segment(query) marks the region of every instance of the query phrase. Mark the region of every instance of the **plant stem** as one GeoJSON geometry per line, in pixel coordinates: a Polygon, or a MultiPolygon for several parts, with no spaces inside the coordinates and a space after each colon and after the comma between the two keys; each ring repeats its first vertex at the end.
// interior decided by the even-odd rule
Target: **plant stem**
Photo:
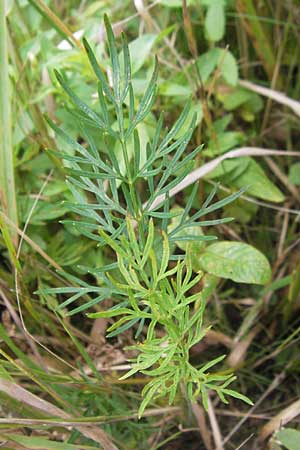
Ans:
{"type": "MultiPolygon", "coordinates": [[[[18,226],[17,207],[15,190],[13,156],[12,133],[11,106],[10,99],[9,65],[8,58],[7,31],[5,4],[5,0],[0,0],[0,82],[0,133],[2,144],[0,147],[0,201],[2,209],[15,225],[18,226]]],[[[17,237],[16,233],[12,232],[14,243],[17,244],[17,237]]]]}

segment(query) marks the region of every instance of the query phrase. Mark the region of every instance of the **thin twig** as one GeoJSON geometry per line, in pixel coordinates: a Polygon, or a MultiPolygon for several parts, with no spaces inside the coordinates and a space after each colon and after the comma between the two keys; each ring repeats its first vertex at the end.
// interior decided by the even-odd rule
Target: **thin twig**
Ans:
{"type": "Polygon", "coordinates": [[[245,439],[236,449],[236,450],[240,450],[243,446],[244,447],[245,444],[250,441],[250,440],[254,435],[254,433],[253,433],[245,439]]]}

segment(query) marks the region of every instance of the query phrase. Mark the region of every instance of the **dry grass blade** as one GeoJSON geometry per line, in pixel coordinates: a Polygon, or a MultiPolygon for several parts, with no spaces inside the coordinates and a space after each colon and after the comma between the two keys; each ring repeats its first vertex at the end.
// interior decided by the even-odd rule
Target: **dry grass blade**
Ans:
{"type": "Polygon", "coordinates": [[[241,86],[246,88],[261,95],[273,100],[283,105],[288,107],[293,110],[296,115],[300,117],[300,102],[292,99],[287,96],[283,93],[272,89],[257,85],[249,81],[245,80],[240,80],[239,83],[241,86]]]}
{"type": "MultiPolygon", "coordinates": [[[[188,175],[175,187],[169,192],[169,197],[176,195],[176,194],[200,179],[212,171],[223,161],[227,159],[250,156],[270,156],[274,155],[281,156],[300,156],[300,152],[296,151],[275,150],[271,149],[266,149],[254,147],[242,147],[237,149],[229,151],[223,155],[216,158],[203,165],[197,169],[193,171],[188,175]]],[[[165,194],[162,194],[155,199],[151,206],[152,209],[162,203],[165,198],[165,194]]]]}
{"type": "Polygon", "coordinates": [[[144,4],[143,0],[134,0],[134,5],[138,13],[146,25],[149,30],[150,30],[153,28],[153,24],[152,19],[147,7],[144,4]]]}
{"type": "Polygon", "coordinates": [[[205,418],[204,408],[197,403],[192,403],[192,409],[198,425],[200,434],[201,436],[206,449],[209,450],[213,450],[212,442],[211,441],[211,434],[208,427],[205,418]]]}
{"type": "Polygon", "coordinates": [[[195,58],[196,59],[198,55],[197,48],[197,46],[192,27],[190,16],[188,12],[187,4],[186,0],[182,0],[182,7],[183,15],[184,27],[189,47],[194,59],[195,58]]]}
{"type": "Polygon", "coordinates": [[[212,430],[213,437],[215,442],[215,450],[224,450],[223,444],[222,441],[222,437],[219,426],[216,416],[214,408],[209,396],[208,397],[208,414],[212,430]]]}
{"type": "Polygon", "coordinates": [[[258,324],[243,340],[237,342],[234,346],[227,359],[227,362],[230,367],[236,368],[240,366],[244,361],[246,357],[247,351],[252,342],[257,335],[261,328],[258,324]]]}
{"type": "MultiPolygon", "coordinates": [[[[66,419],[70,418],[69,414],[49,402],[38,397],[15,383],[8,380],[0,379],[0,391],[15,399],[22,402],[22,403],[42,411],[46,414],[66,419]]],[[[98,428],[89,427],[82,425],[76,427],[79,431],[87,437],[102,445],[104,450],[118,450],[116,446],[111,441],[106,433],[102,430],[98,428]]]]}
{"type": "Polygon", "coordinates": [[[300,415],[300,400],[297,400],[290,405],[284,409],[267,423],[262,429],[260,433],[260,439],[263,440],[267,439],[272,433],[280,429],[280,428],[288,423],[299,415],[300,415]]]}

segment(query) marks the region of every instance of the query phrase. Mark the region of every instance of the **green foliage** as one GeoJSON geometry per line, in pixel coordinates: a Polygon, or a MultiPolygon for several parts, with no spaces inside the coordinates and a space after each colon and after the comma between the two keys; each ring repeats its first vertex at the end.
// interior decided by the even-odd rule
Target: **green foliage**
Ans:
{"type": "Polygon", "coordinates": [[[221,176],[231,187],[236,189],[248,185],[247,194],[253,195],[259,198],[275,202],[282,202],[284,199],[284,195],[280,190],[268,177],[265,172],[253,158],[246,157],[244,158],[237,158],[234,160],[229,160],[225,161],[219,166],[206,176],[209,179],[214,179],[218,180],[221,176]]]}
{"type": "MultiPolygon", "coordinates": [[[[18,225],[17,207],[16,200],[14,175],[13,154],[12,129],[12,120],[11,89],[9,77],[8,41],[6,14],[6,4],[3,0],[0,5],[0,57],[1,61],[0,70],[0,133],[2,142],[0,150],[0,203],[1,209],[5,212],[15,225],[18,225]]],[[[15,244],[17,240],[15,233],[9,230],[15,244]]]]}
{"type": "Polygon", "coordinates": [[[300,432],[297,430],[289,428],[285,428],[287,429],[283,429],[276,433],[276,441],[282,445],[287,449],[290,450],[298,450],[299,448],[300,436],[300,432]]]}
{"type": "Polygon", "coordinates": [[[289,181],[293,184],[299,186],[300,184],[300,163],[295,163],[291,165],[289,173],[289,181]]]}
{"type": "Polygon", "coordinates": [[[198,259],[198,266],[210,274],[223,278],[227,278],[239,283],[267,284],[271,278],[271,267],[266,257],[260,252],[251,246],[245,243],[230,241],[223,241],[208,246],[198,259]]]}
{"type": "Polygon", "coordinates": [[[225,30],[225,0],[210,0],[209,2],[205,1],[206,2],[202,2],[207,5],[207,9],[205,21],[205,29],[208,40],[213,41],[213,42],[218,41],[223,38],[225,30]]]}
{"type": "Polygon", "coordinates": [[[112,298],[115,304],[108,310],[87,314],[93,318],[117,318],[108,330],[108,336],[113,337],[133,326],[137,327],[136,335],[141,341],[131,348],[139,355],[132,360],[132,368],[123,378],[139,372],[152,378],[143,389],[144,398],[139,410],[140,417],[149,402],[154,398],[167,395],[172,404],[182,384],[192,402],[201,394],[204,406],[207,407],[207,390],[215,390],[222,401],[226,403],[226,396],[237,397],[251,404],[250,400],[227,387],[236,378],[230,374],[211,373],[209,369],[223,360],[224,356],[218,357],[196,369],[189,361],[189,350],[206,335],[207,329],[203,322],[205,303],[200,294],[190,292],[202,279],[203,273],[194,274],[189,249],[183,254],[176,254],[175,243],[191,241],[200,242],[214,240],[214,236],[190,233],[191,229],[226,223],[229,219],[198,220],[237,199],[242,190],[214,203],[215,188],[195,214],[190,214],[197,189],[195,185],[183,213],[170,209],[169,193],[190,171],[201,147],[185,152],[195,127],[196,113],[185,126],[191,107],[190,100],[171,129],[163,131],[163,115],[160,116],[154,135],[146,148],[142,148],[137,128],[150,113],[155,100],[158,69],[155,61],[152,74],[142,97],[137,105],[132,86],[129,50],[124,36],[122,36],[122,51],[120,56],[110,23],[105,16],[105,22],[112,69],[112,89],[108,83],[88,43],[84,41],[85,49],[98,81],[98,95],[101,114],[95,112],[73,92],[67,79],[56,71],[57,79],[76,108],[72,113],[77,119],[88,146],[83,146],[48,119],[48,123],[71,150],[55,154],[68,162],[68,184],[75,200],[64,204],[83,220],[63,221],[72,225],[77,232],[112,250],[112,262],[104,267],[86,269],[100,280],[99,286],[92,285],[72,275],[64,274],[67,279],[76,284],[72,287],[43,289],[42,294],[73,294],[57,307],[62,310],[88,294],[92,299],[68,311],[68,316],[83,311],[108,298],[112,298]],[[95,139],[89,132],[89,127],[96,129],[107,145],[106,160],[102,157],[95,139]],[[123,169],[114,151],[117,142],[120,146],[124,164],[123,169]],[[180,214],[180,219],[173,227],[169,226],[172,219],[180,214]]]}
{"type": "Polygon", "coordinates": [[[206,83],[217,68],[220,70],[220,74],[227,83],[232,86],[236,86],[238,79],[238,68],[237,61],[229,50],[220,48],[219,47],[215,47],[202,54],[197,60],[197,66],[198,66],[202,81],[206,83]]]}

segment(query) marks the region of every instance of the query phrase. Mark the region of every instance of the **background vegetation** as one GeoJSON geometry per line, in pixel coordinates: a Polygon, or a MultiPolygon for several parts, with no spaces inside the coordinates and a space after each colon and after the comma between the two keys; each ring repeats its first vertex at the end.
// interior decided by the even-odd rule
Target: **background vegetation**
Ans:
{"type": "MultiPolygon", "coordinates": [[[[299,388],[300,278],[299,236],[300,172],[299,152],[300,80],[299,66],[300,40],[299,1],[278,1],[238,0],[82,1],[0,0],[0,97],[1,103],[0,196],[1,200],[0,271],[0,438],[3,448],[56,449],[215,449],[300,448],[297,416],[300,412],[299,388]],[[154,138],[160,113],[164,112],[165,124],[171,128],[191,97],[191,111],[175,137],[181,139],[195,113],[196,127],[186,151],[186,156],[203,143],[203,148],[195,157],[184,187],[177,184],[171,198],[173,212],[188,205],[195,214],[218,183],[217,201],[247,186],[245,194],[207,217],[219,221],[211,228],[191,228],[195,236],[191,256],[193,271],[203,270],[204,276],[193,289],[207,304],[203,325],[212,327],[202,341],[190,349],[190,361],[197,367],[226,353],[218,374],[237,374],[233,388],[253,400],[252,407],[232,397],[225,406],[213,392],[209,393],[206,412],[201,402],[191,402],[181,390],[170,407],[166,398],[152,399],[141,420],[137,420],[142,388],[149,380],[142,374],[119,380],[129,368],[137,325],[107,339],[106,330],[115,320],[104,316],[93,320],[86,316],[86,306],[96,295],[83,288],[87,285],[101,286],[101,278],[95,269],[113,262],[111,250],[81,234],[81,229],[72,225],[78,214],[72,205],[73,197],[65,180],[71,164],[61,160],[59,153],[67,150],[62,134],[55,134],[44,118],[49,116],[66,134],[86,147],[88,133],[105,154],[106,146],[97,130],[85,121],[85,129],[71,99],[63,91],[55,75],[56,68],[75,93],[88,105],[98,111],[97,83],[82,42],[83,35],[92,47],[103,71],[112,79],[103,15],[109,15],[115,35],[126,34],[131,55],[132,82],[136,97],[140,103],[153,71],[155,54],[159,65],[157,85],[158,96],[147,118],[137,126],[142,158],[146,159],[144,148],[154,138]],[[56,308],[67,300],[71,285],[78,287],[71,307],[56,308]],[[220,240],[212,243],[195,240],[205,232],[207,238],[215,234],[220,240]],[[192,177],[198,182],[191,205],[192,177]],[[226,217],[235,217],[230,224],[219,220],[226,217]]],[[[94,304],[88,311],[98,313],[113,306],[106,297],[101,304],[94,304]]],[[[115,142],[112,148],[125,172],[126,166],[120,146],[115,142]]],[[[178,253],[186,251],[187,241],[176,240],[178,253]]]]}

